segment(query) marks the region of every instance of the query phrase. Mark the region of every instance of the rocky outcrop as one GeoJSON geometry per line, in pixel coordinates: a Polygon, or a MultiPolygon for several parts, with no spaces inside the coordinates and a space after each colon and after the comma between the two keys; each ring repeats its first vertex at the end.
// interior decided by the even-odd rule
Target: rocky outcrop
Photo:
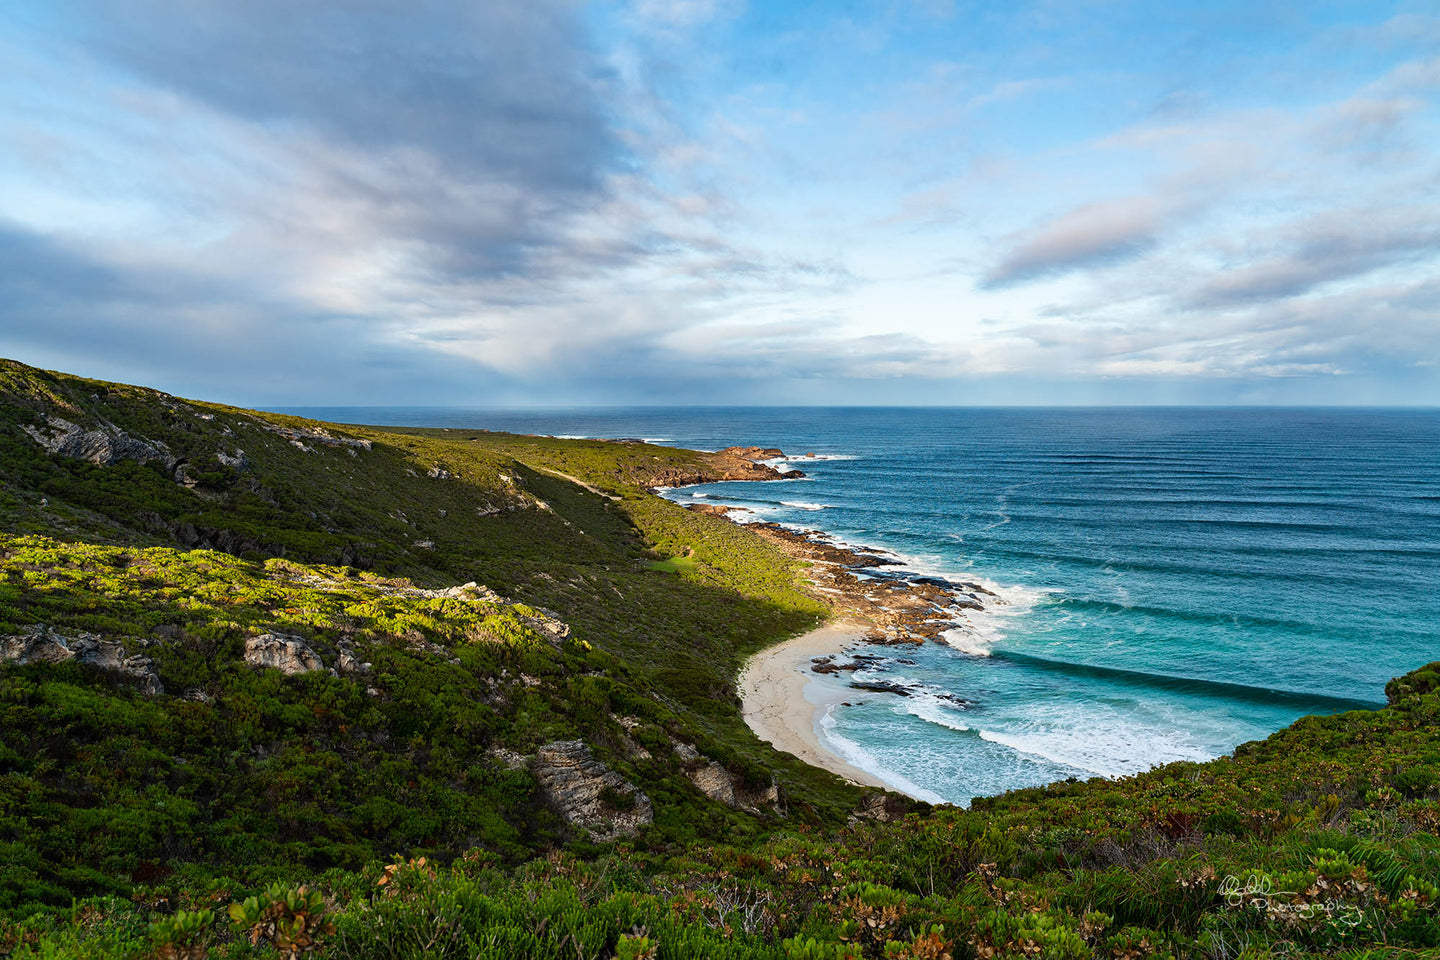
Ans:
{"type": "Polygon", "coordinates": [[[684,486],[719,481],[762,481],[803,478],[806,474],[797,470],[782,471],[771,465],[760,461],[783,457],[783,452],[777,449],[746,447],[734,447],[714,453],[702,454],[702,462],[693,466],[681,467],[657,467],[649,473],[644,482],[648,488],[684,486]],[[743,456],[745,452],[756,456],[743,456]]]}
{"type": "Polygon", "coordinates": [[[558,649],[571,634],[570,626],[559,619],[558,615],[551,611],[538,608],[530,608],[536,611],[534,615],[517,614],[520,620],[558,649]]]}
{"type": "Polygon", "coordinates": [[[368,673],[373,669],[372,664],[361,660],[352,643],[346,639],[337,643],[338,655],[335,667],[336,672],[340,674],[361,674],[368,673]]]}
{"type": "Polygon", "coordinates": [[[763,790],[750,789],[738,778],[718,762],[705,757],[692,745],[684,743],[674,743],[674,752],[684,768],[686,775],[697,788],[708,797],[733,808],[760,815],[765,807],[775,808],[779,801],[778,785],[773,781],[763,790]]]}
{"type": "Polygon", "coordinates": [[[53,415],[47,417],[43,426],[26,425],[21,428],[48,453],[74,458],[98,465],[107,466],[123,460],[143,462],[156,459],[164,461],[168,470],[173,470],[176,461],[164,443],[130,436],[112,424],[102,420],[97,428],[88,430],[70,421],[53,415]]]}
{"type": "Polygon", "coordinates": [[[532,764],[532,770],[546,798],[566,822],[587,829],[597,840],[606,841],[633,835],[653,821],[653,807],[647,795],[596,759],[588,745],[577,740],[552,742],[539,749],[532,764]]]}
{"type": "Polygon", "coordinates": [[[849,819],[851,823],[861,820],[873,820],[881,822],[895,822],[901,820],[913,808],[913,802],[893,793],[868,793],[860,805],[851,815],[849,819]]]}
{"type": "Polygon", "coordinates": [[[368,451],[372,449],[372,440],[334,436],[324,429],[316,427],[307,429],[279,425],[255,417],[257,423],[265,430],[289,440],[291,444],[300,449],[311,452],[310,444],[319,444],[324,446],[337,447],[368,451]]]}
{"type": "Polygon", "coordinates": [[[72,661],[119,673],[137,681],[142,692],[149,696],[161,695],[164,689],[150,658],[142,654],[126,655],[124,645],[117,641],[105,640],[91,633],[61,634],[43,625],[36,625],[22,634],[0,637],[0,661],[21,665],[41,663],[59,663],[72,661]]]}
{"type": "Polygon", "coordinates": [[[718,504],[702,503],[692,503],[686,505],[687,509],[697,513],[718,516],[723,516],[733,511],[735,508],[728,506],[718,504]]]}
{"type": "Polygon", "coordinates": [[[275,668],[288,675],[298,675],[324,669],[324,664],[320,657],[302,637],[275,633],[269,633],[247,639],[244,648],[244,660],[252,666],[275,668]]]}
{"type": "Polygon", "coordinates": [[[733,807],[737,806],[733,778],[725,768],[712,760],[700,767],[686,773],[699,790],[712,799],[733,807]]]}
{"type": "Polygon", "coordinates": [[[719,455],[738,457],[753,461],[778,459],[786,457],[780,448],[763,448],[752,446],[735,446],[718,451],[719,455]]]}
{"type": "Polygon", "coordinates": [[[868,548],[837,544],[819,531],[797,531],[771,523],[753,523],[745,525],[791,556],[809,563],[807,574],[817,596],[838,613],[871,625],[866,639],[876,643],[923,642],[927,640],[943,642],[948,631],[969,629],[966,613],[1006,605],[1006,600],[979,583],[923,575],[898,569],[899,563],[868,548]]]}

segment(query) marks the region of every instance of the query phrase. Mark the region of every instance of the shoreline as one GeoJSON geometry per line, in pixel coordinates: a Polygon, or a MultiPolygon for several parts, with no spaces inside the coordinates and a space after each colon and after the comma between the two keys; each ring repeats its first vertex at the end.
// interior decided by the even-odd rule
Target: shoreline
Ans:
{"type": "Polygon", "coordinates": [[[828,746],[816,728],[825,704],[812,702],[804,694],[812,679],[807,669],[814,657],[841,653],[848,644],[866,642],[869,625],[855,620],[840,620],[829,623],[752,655],[744,664],[737,680],[742,702],[742,715],[747,725],[760,739],[808,764],[824,769],[860,786],[903,792],[871,773],[853,765],[828,746]]]}
{"type": "MultiPolygon", "coordinates": [[[[929,643],[953,646],[951,635],[972,630],[968,615],[1007,605],[1007,600],[981,583],[913,572],[886,550],[847,543],[817,529],[796,529],[763,520],[740,521],[737,508],[698,500],[681,502],[666,496],[667,500],[691,511],[713,516],[755,532],[789,557],[806,564],[807,592],[830,607],[835,618],[815,629],[755,653],[743,665],[736,679],[745,723],[758,738],[812,766],[826,770],[858,786],[876,788],[932,803],[945,801],[913,785],[909,790],[847,760],[825,737],[820,723],[832,708],[854,697],[818,684],[812,660],[837,657],[856,645],[900,646],[929,643]]],[[[732,447],[723,452],[745,458],[764,453],[769,459],[755,462],[773,469],[776,458],[785,456],[777,449],[732,447]]],[[[785,478],[775,477],[726,477],[754,482],[785,478]]],[[[669,490],[693,486],[693,482],[666,484],[669,490]]]]}

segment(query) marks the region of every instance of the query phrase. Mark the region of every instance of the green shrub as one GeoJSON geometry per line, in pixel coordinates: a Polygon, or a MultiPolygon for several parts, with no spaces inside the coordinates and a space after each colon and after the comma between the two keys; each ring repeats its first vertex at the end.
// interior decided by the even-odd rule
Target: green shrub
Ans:
{"type": "Polygon", "coordinates": [[[321,951],[328,936],[335,934],[335,926],[327,915],[327,908],[321,893],[305,886],[289,887],[278,881],[260,894],[231,905],[228,910],[234,930],[246,935],[253,946],[264,942],[273,946],[283,960],[294,960],[321,951]]]}

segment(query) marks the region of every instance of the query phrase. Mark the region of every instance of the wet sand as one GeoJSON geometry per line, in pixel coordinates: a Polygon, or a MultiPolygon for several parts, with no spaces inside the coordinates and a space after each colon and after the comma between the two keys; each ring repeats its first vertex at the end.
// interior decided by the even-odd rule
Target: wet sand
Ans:
{"type": "Polygon", "coordinates": [[[746,724],[762,739],[810,764],[825,769],[859,785],[895,789],[870,773],[852,765],[827,747],[816,731],[816,723],[824,707],[807,701],[804,692],[812,677],[807,669],[813,657],[839,653],[851,644],[863,641],[870,625],[849,621],[841,621],[829,624],[756,654],[748,660],[742,669],[738,682],[746,724]]]}

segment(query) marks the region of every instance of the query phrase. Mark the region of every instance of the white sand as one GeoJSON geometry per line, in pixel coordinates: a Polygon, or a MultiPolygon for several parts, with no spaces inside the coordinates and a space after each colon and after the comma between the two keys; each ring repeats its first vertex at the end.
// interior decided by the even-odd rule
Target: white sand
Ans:
{"type": "Polygon", "coordinates": [[[806,700],[805,689],[812,678],[807,669],[813,657],[839,653],[849,645],[863,640],[868,626],[859,623],[843,621],[829,624],[754,655],[744,664],[738,680],[745,722],[761,739],[809,764],[825,769],[859,785],[895,789],[870,773],[852,765],[825,745],[815,728],[821,706],[806,700]]]}

